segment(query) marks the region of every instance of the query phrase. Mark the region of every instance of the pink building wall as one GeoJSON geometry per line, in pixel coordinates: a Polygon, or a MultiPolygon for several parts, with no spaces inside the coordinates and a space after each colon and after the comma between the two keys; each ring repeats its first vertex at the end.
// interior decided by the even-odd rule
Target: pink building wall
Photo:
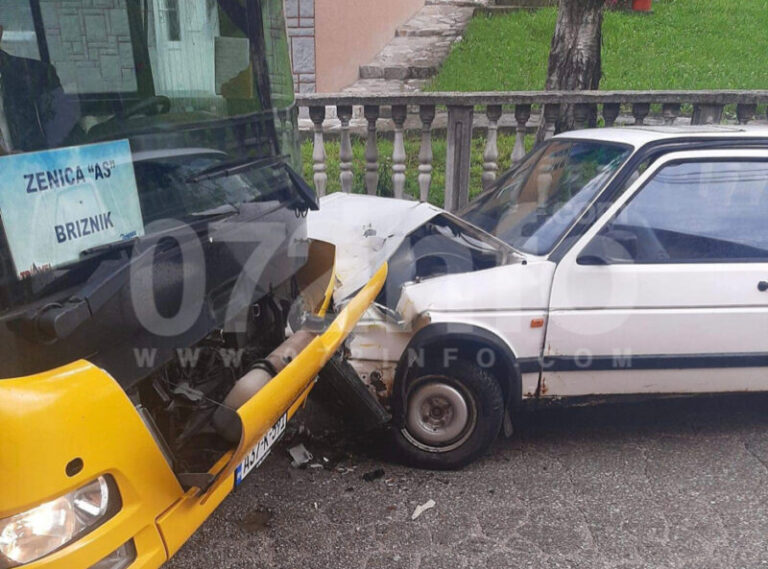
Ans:
{"type": "Polygon", "coordinates": [[[359,66],[372,60],[386,44],[393,39],[396,28],[405,22],[424,5],[424,0],[315,0],[314,14],[315,22],[316,87],[318,92],[329,92],[338,91],[354,82],[358,77],[359,66]]]}

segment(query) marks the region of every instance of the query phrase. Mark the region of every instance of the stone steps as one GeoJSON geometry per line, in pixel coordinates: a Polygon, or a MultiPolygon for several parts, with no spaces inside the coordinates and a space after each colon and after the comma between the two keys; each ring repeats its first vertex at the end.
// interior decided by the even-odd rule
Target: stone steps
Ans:
{"type": "Polygon", "coordinates": [[[537,8],[555,6],[558,4],[557,0],[495,0],[491,5],[530,8],[537,8]]]}
{"type": "Polygon", "coordinates": [[[466,27],[477,9],[488,5],[491,0],[427,0],[425,4],[410,20],[399,27],[393,39],[371,62],[360,67],[358,81],[344,91],[371,94],[413,92],[421,89],[427,80],[435,76],[450,52],[452,45],[460,39],[466,27]]]}
{"type": "Polygon", "coordinates": [[[461,7],[442,4],[440,5],[428,5],[423,8],[410,20],[398,28],[396,32],[396,37],[417,36],[440,36],[454,38],[461,34],[473,16],[475,8],[469,7],[461,7]]]}
{"type": "Polygon", "coordinates": [[[382,79],[403,81],[413,79],[428,79],[436,75],[449,52],[453,43],[453,39],[440,36],[407,36],[394,38],[369,64],[361,66],[359,75],[361,79],[382,79]]]}
{"type": "Polygon", "coordinates": [[[456,7],[477,8],[489,5],[489,0],[427,0],[425,4],[427,6],[451,6],[456,7]]]}
{"type": "Polygon", "coordinates": [[[378,94],[405,93],[414,93],[422,90],[427,80],[415,79],[400,81],[382,79],[361,79],[357,81],[351,86],[345,89],[344,92],[354,94],[365,95],[373,93],[378,94]]]}

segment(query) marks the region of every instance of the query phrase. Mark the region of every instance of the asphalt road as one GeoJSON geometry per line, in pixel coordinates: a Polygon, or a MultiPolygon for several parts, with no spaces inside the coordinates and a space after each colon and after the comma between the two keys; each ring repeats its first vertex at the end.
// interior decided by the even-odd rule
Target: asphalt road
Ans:
{"type": "MultiPolygon", "coordinates": [[[[670,400],[589,408],[541,410],[529,416],[513,438],[499,440],[486,458],[460,472],[440,473],[413,470],[389,462],[374,446],[362,453],[355,444],[346,448],[352,455],[332,469],[292,469],[285,448],[280,448],[227,500],[168,565],[168,569],[233,568],[418,568],[431,569],[467,567],[600,568],[768,568],[768,395],[739,395],[691,400],[670,400]],[[432,499],[437,505],[412,522],[413,508],[432,499]],[[384,468],[384,477],[371,482],[363,481],[362,474],[384,468]]],[[[320,456],[332,452],[310,443],[306,446],[320,456]]]]}

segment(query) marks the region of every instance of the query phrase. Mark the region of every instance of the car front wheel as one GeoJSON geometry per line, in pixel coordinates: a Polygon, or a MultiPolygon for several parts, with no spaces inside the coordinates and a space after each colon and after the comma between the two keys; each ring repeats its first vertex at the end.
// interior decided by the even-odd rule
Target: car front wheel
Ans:
{"type": "Polygon", "coordinates": [[[482,455],[497,437],[502,425],[504,409],[503,393],[497,380],[486,371],[475,365],[462,361],[455,361],[447,368],[432,365],[420,371],[419,375],[408,379],[405,390],[396,390],[402,394],[394,402],[396,425],[393,431],[395,443],[407,462],[419,467],[440,470],[461,468],[482,455]]]}

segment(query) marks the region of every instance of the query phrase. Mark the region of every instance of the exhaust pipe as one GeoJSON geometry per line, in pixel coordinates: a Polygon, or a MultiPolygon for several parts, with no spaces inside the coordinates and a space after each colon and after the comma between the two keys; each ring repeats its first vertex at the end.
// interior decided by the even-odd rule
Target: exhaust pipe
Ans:
{"type": "Polygon", "coordinates": [[[240,420],[236,413],[238,409],[255,395],[264,387],[278,374],[302,351],[317,337],[318,333],[305,330],[300,330],[288,339],[264,359],[262,365],[257,366],[237,381],[235,385],[223,402],[223,406],[216,410],[213,417],[213,423],[218,433],[228,441],[234,443],[239,441],[241,434],[241,427],[240,420]]]}

